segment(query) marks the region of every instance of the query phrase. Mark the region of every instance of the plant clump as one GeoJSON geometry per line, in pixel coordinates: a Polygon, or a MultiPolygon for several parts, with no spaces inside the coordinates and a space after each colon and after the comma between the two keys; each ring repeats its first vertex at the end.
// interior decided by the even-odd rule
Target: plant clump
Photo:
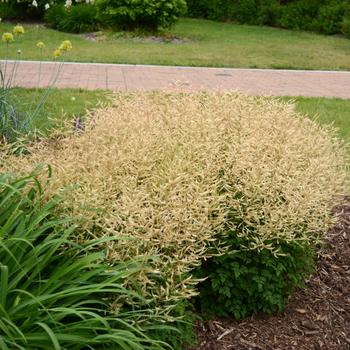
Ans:
{"type": "Polygon", "coordinates": [[[105,258],[105,253],[102,248],[103,239],[88,240],[79,245],[71,239],[75,228],[70,219],[56,217],[54,209],[60,199],[55,197],[43,204],[42,197],[45,186],[38,181],[37,174],[34,173],[21,178],[14,177],[8,174],[0,174],[0,205],[2,209],[0,223],[0,349],[7,349],[127,349],[150,349],[159,350],[170,349],[167,344],[149,336],[150,330],[170,333],[171,328],[162,326],[168,320],[152,319],[150,311],[146,309],[138,311],[132,310],[128,302],[141,300],[142,296],[124,287],[125,281],[131,278],[141,263],[133,261],[121,261],[110,264],[105,258]],[[110,307],[111,297],[124,301],[117,312],[111,312],[110,307]]]}
{"type": "MultiPolygon", "coordinates": [[[[193,270],[208,263],[213,256],[227,258],[238,252],[253,256],[250,261],[267,267],[267,259],[292,254],[281,267],[274,267],[284,279],[299,273],[304,276],[302,268],[294,263],[296,255],[309,260],[310,254],[299,249],[313,247],[332,224],[330,209],[345,191],[346,177],[345,149],[330,128],[325,128],[295,112],[292,104],[273,99],[250,97],[234,93],[196,93],[188,94],[156,92],[117,94],[111,106],[95,110],[81,132],[58,133],[27,148],[26,154],[4,157],[0,165],[3,170],[21,169],[26,172],[39,163],[50,164],[55,175],[49,184],[48,193],[64,193],[65,199],[61,211],[80,217],[82,229],[75,238],[82,240],[92,237],[119,236],[125,240],[107,244],[109,260],[116,260],[146,255],[157,256],[153,268],[140,274],[138,287],[159,306],[192,296],[197,293],[194,286],[203,275],[192,276],[193,270]],[[292,274],[284,273],[292,265],[292,274]]],[[[235,288],[230,276],[240,269],[235,265],[226,264],[223,278],[235,288]]],[[[291,288],[283,286],[279,289],[285,298],[291,288]]],[[[238,314],[243,315],[265,308],[260,306],[238,314]]],[[[256,284],[261,288],[274,278],[268,279],[256,284]]],[[[273,303],[283,305],[282,301],[277,298],[273,303]]],[[[301,284],[299,277],[294,284],[301,284]]],[[[229,311],[234,312],[236,305],[229,311]]]]}
{"type": "Polygon", "coordinates": [[[185,0],[138,0],[134,1],[124,0],[96,0],[97,18],[103,23],[113,27],[124,29],[130,29],[141,28],[150,30],[165,29],[170,27],[176,23],[180,17],[185,13],[187,8],[185,0]]]}

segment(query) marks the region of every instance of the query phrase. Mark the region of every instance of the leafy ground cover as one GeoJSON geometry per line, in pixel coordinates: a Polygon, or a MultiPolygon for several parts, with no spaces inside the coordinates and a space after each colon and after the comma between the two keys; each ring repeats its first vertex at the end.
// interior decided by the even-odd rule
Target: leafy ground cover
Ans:
{"type": "Polygon", "coordinates": [[[327,349],[344,350],[350,348],[350,268],[350,203],[348,197],[347,203],[334,209],[340,218],[335,228],[328,233],[325,245],[318,255],[317,273],[308,281],[307,288],[297,291],[292,297],[284,313],[269,317],[260,315],[239,322],[228,318],[224,319],[216,319],[209,322],[198,322],[196,329],[198,340],[197,346],[190,350],[265,350],[284,349],[288,350],[297,349],[305,350],[316,349],[327,349]]]}
{"type": "MultiPolygon", "coordinates": [[[[304,32],[297,32],[273,28],[222,23],[205,20],[193,19],[182,19],[170,31],[159,36],[104,32],[86,35],[75,35],[48,29],[42,26],[26,25],[26,35],[12,45],[22,50],[21,59],[42,59],[48,60],[52,58],[52,53],[57,42],[68,39],[72,42],[74,49],[69,56],[70,61],[117,63],[204,66],[263,68],[314,69],[350,70],[349,56],[350,52],[350,44],[348,39],[341,37],[320,35],[304,32]],[[47,46],[42,54],[33,42],[43,40],[47,46]]],[[[0,57],[6,57],[6,45],[0,45],[0,57]]],[[[8,31],[13,25],[3,23],[0,27],[1,31],[8,31]]],[[[14,52],[11,57],[15,58],[16,50],[10,50],[14,52]]]]}

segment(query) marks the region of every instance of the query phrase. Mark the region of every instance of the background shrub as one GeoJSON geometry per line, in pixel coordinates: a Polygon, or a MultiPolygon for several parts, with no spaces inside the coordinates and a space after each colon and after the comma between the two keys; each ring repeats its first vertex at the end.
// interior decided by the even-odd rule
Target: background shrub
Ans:
{"type": "Polygon", "coordinates": [[[278,26],[281,15],[282,9],[283,9],[279,2],[276,0],[265,0],[267,1],[262,1],[258,9],[258,15],[256,19],[256,24],[272,26],[278,26]]]}
{"type": "Polygon", "coordinates": [[[56,5],[50,8],[45,15],[45,21],[53,28],[66,32],[79,33],[95,31],[98,27],[98,21],[96,17],[96,9],[94,5],[88,4],[77,4],[67,9],[62,5],[56,5]]]}
{"type": "Polygon", "coordinates": [[[188,12],[189,16],[206,18],[216,20],[220,20],[224,21],[226,20],[235,21],[241,23],[253,23],[255,22],[258,9],[258,0],[240,0],[236,1],[218,0],[211,1],[187,0],[188,8],[188,12]]]}
{"type": "Polygon", "coordinates": [[[345,16],[342,22],[341,29],[342,33],[349,38],[350,38],[350,15],[346,15],[348,16],[345,16]]]}
{"type": "Polygon", "coordinates": [[[258,5],[256,0],[246,0],[242,1],[235,2],[234,5],[229,7],[228,10],[228,15],[232,20],[237,22],[240,23],[246,23],[250,24],[251,23],[255,23],[258,12],[258,5]]]}
{"type": "Polygon", "coordinates": [[[320,32],[326,34],[335,34],[341,32],[342,22],[345,15],[350,9],[350,3],[334,1],[331,3],[321,7],[316,18],[312,24],[312,29],[320,32]]]}
{"type": "MultiPolygon", "coordinates": [[[[258,272],[270,263],[277,264],[273,271],[285,269],[284,284],[278,279],[272,287],[281,295],[271,305],[263,304],[266,310],[282,305],[282,299],[289,290],[288,279],[295,278],[297,286],[304,275],[295,258],[300,255],[307,268],[307,247],[312,247],[332,223],[329,208],[337,203],[339,195],[345,193],[346,167],[345,151],[332,132],[295,112],[292,105],[278,101],[229,93],[221,94],[180,94],[153,93],[149,94],[117,94],[112,106],[94,111],[93,118],[86,126],[85,133],[56,135],[28,148],[28,154],[20,157],[4,156],[0,164],[1,170],[30,169],[37,163],[51,164],[55,176],[50,182],[49,193],[54,194],[69,186],[61,211],[80,218],[83,231],[75,233],[81,241],[88,231],[99,237],[114,236],[128,237],[131,239],[107,245],[108,257],[111,261],[146,255],[158,256],[149,271],[143,271],[138,280],[138,289],[152,301],[158,313],[167,312],[170,306],[196,294],[195,286],[198,281],[191,274],[204,260],[219,254],[231,261],[231,251],[240,252],[242,259],[257,255],[251,264],[257,264],[258,272]],[[292,257],[278,262],[272,257],[281,255],[281,249],[292,257]],[[297,244],[306,249],[299,251],[293,245],[297,244]]],[[[261,303],[248,310],[261,309],[261,303]]],[[[264,283],[272,283],[271,275],[264,283]]],[[[260,300],[256,295],[249,300],[260,300]]],[[[222,277],[228,281],[228,272],[222,277]]]]}
{"type": "Polygon", "coordinates": [[[289,1],[267,0],[215,0],[211,1],[203,0],[188,0],[188,15],[192,17],[208,18],[209,19],[241,23],[276,26],[291,29],[318,31],[325,34],[334,34],[341,33],[341,28],[343,19],[349,11],[349,2],[340,0],[293,0],[289,1]]]}
{"type": "Polygon", "coordinates": [[[291,2],[284,6],[279,21],[280,25],[285,28],[303,30],[310,30],[312,21],[317,17],[319,6],[320,0],[298,0],[300,1],[291,2]]]}
{"type": "Polygon", "coordinates": [[[64,19],[66,15],[66,11],[63,5],[59,4],[55,4],[57,5],[52,6],[46,13],[44,17],[45,21],[48,25],[49,26],[53,28],[58,29],[58,28],[60,24],[64,19]]]}
{"type": "Polygon", "coordinates": [[[17,20],[40,20],[45,12],[44,7],[45,3],[38,7],[31,6],[31,1],[18,1],[11,0],[5,1],[0,2],[0,16],[2,19],[17,20]]]}
{"type": "Polygon", "coordinates": [[[214,12],[213,11],[213,5],[217,4],[217,1],[205,0],[200,1],[196,0],[186,0],[187,6],[187,13],[190,17],[201,18],[214,19],[218,20],[220,17],[214,12]]]}
{"type": "Polygon", "coordinates": [[[102,23],[115,27],[126,29],[133,29],[137,27],[154,30],[160,28],[167,28],[174,24],[178,19],[186,10],[186,0],[102,0],[97,0],[96,2],[98,13],[98,17],[102,23]]]}

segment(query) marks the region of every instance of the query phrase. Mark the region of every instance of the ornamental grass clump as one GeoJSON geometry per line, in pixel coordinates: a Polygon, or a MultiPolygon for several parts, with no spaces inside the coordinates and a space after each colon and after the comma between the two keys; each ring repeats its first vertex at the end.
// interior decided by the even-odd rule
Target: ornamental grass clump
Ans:
{"type": "Polygon", "coordinates": [[[105,259],[105,252],[103,248],[103,239],[87,240],[79,245],[71,239],[76,228],[68,218],[61,218],[56,215],[54,209],[58,202],[57,197],[43,203],[42,197],[45,186],[38,181],[36,173],[20,178],[5,174],[0,174],[0,348],[4,350],[9,349],[87,349],[164,350],[170,348],[167,344],[149,337],[147,333],[156,330],[160,332],[169,331],[170,327],[164,327],[165,320],[151,318],[151,311],[146,309],[138,311],[132,309],[129,303],[142,297],[130,289],[124,287],[126,280],[131,279],[137,270],[142,268],[141,262],[129,261],[119,261],[112,264],[105,259]],[[112,313],[110,307],[113,298],[118,297],[120,304],[119,310],[112,313]]]}
{"type": "MultiPolygon", "coordinates": [[[[214,93],[178,94],[163,93],[133,94],[117,94],[111,106],[94,111],[83,133],[56,134],[28,148],[28,154],[5,157],[2,162],[2,169],[30,169],[37,163],[50,164],[55,175],[49,186],[49,193],[63,192],[65,200],[61,210],[80,217],[83,229],[77,236],[78,241],[86,239],[86,232],[94,236],[121,236],[129,239],[107,245],[109,259],[115,260],[146,255],[158,256],[153,268],[139,276],[139,288],[159,305],[194,296],[197,277],[208,277],[197,271],[216,256],[232,257],[239,252],[248,252],[258,257],[265,253],[275,257],[291,254],[290,244],[299,252],[298,247],[313,247],[332,224],[330,209],[345,191],[346,175],[345,150],[331,129],[325,128],[295,112],[292,104],[273,99],[250,97],[233,93],[214,93]],[[196,278],[191,275],[195,269],[196,278]]],[[[235,271],[234,264],[225,266],[225,283],[232,283],[235,271]]],[[[229,299],[235,286],[231,284],[224,292],[229,299]]],[[[202,293],[216,294],[209,284],[202,293]]],[[[283,270],[288,264],[277,273],[285,279],[289,279],[283,270]]],[[[213,264],[207,272],[220,273],[213,264]]],[[[265,282],[260,279],[259,289],[265,282]]],[[[236,305],[227,310],[232,313],[236,305]]]]}

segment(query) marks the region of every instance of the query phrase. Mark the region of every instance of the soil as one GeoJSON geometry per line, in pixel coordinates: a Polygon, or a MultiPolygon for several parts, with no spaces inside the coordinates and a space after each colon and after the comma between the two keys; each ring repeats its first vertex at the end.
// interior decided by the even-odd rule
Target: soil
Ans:
{"type": "MultiPolygon", "coordinates": [[[[130,36],[124,36],[135,42],[148,43],[163,43],[182,44],[191,42],[191,40],[187,38],[181,38],[176,36],[168,35],[158,35],[138,36],[134,36],[128,35],[130,36]]],[[[84,39],[90,41],[105,41],[107,40],[107,36],[101,32],[91,32],[93,33],[88,33],[80,34],[79,36],[84,39]]],[[[116,38],[123,38],[122,34],[120,37],[117,36],[116,38]]]]}
{"type": "Polygon", "coordinates": [[[320,349],[331,350],[343,350],[350,349],[350,198],[346,198],[345,204],[336,208],[335,213],[339,215],[338,223],[327,235],[324,247],[319,251],[317,273],[308,281],[305,289],[296,291],[290,300],[288,306],[283,314],[272,316],[255,316],[238,322],[232,319],[218,319],[207,322],[199,322],[196,327],[198,342],[197,346],[194,350],[316,350],[320,349]]]}
{"type": "Polygon", "coordinates": [[[86,40],[95,42],[100,41],[105,41],[107,37],[100,32],[90,32],[92,33],[88,33],[78,34],[78,36],[86,40]]]}
{"type": "Polygon", "coordinates": [[[187,38],[182,38],[174,36],[159,36],[153,35],[151,36],[139,37],[135,37],[133,40],[137,42],[152,43],[163,43],[182,44],[191,42],[191,40],[187,38]]]}

